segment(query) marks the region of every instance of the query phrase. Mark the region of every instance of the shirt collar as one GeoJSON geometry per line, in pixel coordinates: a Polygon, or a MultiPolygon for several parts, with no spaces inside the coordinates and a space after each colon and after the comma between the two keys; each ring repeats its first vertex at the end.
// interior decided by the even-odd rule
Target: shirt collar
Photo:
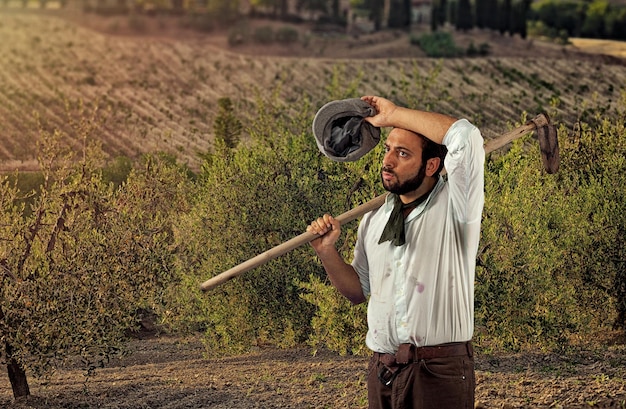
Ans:
{"type": "MultiPolygon", "coordinates": [[[[416,207],[409,215],[405,220],[405,223],[413,219],[421,214],[428,205],[431,200],[439,193],[445,184],[444,178],[440,174],[438,177],[438,181],[426,200],[416,207]]],[[[384,210],[389,213],[393,210],[394,202],[391,195],[387,195],[384,206],[384,210]]]]}

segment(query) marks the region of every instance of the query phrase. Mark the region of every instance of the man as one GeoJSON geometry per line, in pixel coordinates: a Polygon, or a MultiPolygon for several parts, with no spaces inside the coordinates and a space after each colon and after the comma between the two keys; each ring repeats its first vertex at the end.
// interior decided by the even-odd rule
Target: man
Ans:
{"type": "Polygon", "coordinates": [[[390,192],[385,204],[364,216],[360,223],[352,263],[348,264],[342,259],[335,246],[341,231],[339,222],[327,214],[311,223],[306,230],[322,236],[311,242],[333,285],[354,304],[365,302],[369,295],[367,345],[374,353],[369,364],[368,395],[370,409],[430,408],[437,409],[473,408],[475,383],[473,353],[471,342],[474,326],[474,275],[484,197],[484,157],[483,140],[479,130],[464,119],[459,120],[445,115],[400,107],[385,98],[364,95],[363,100],[375,108],[377,114],[364,120],[377,127],[393,127],[386,140],[381,175],[384,188],[390,192]],[[446,177],[439,175],[445,163],[446,177]]]}

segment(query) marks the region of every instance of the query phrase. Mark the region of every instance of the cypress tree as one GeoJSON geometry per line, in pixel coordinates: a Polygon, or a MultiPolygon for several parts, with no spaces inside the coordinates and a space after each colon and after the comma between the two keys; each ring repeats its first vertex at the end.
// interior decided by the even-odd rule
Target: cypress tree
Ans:
{"type": "Polygon", "coordinates": [[[409,28],[411,21],[411,0],[392,0],[391,3],[390,12],[389,16],[388,27],[393,28],[409,28]]]}
{"type": "Polygon", "coordinates": [[[498,29],[501,35],[507,32],[512,33],[510,28],[512,4],[511,0],[503,0],[502,6],[498,11],[498,29]]]}
{"type": "Polygon", "coordinates": [[[473,21],[472,10],[470,0],[458,0],[457,8],[456,23],[456,28],[459,30],[465,31],[469,30],[473,28],[473,21]]]}
{"type": "Polygon", "coordinates": [[[373,21],[375,32],[381,29],[383,21],[384,5],[384,0],[372,0],[368,1],[370,13],[370,20],[373,21]]]}
{"type": "Polygon", "coordinates": [[[447,20],[448,10],[448,5],[447,0],[439,0],[439,8],[437,16],[438,20],[438,24],[441,26],[444,26],[447,20]]]}
{"type": "Polygon", "coordinates": [[[486,27],[493,30],[499,30],[499,24],[498,24],[500,12],[500,4],[498,0],[484,0],[486,5],[486,27]]]}
{"type": "Polygon", "coordinates": [[[433,2],[431,6],[431,7],[430,27],[432,32],[436,32],[438,28],[438,15],[439,11],[438,9],[439,7],[437,3],[433,2]]]}
{"type": "Polygon", "coordinates": [[[477,27],[482,29],[488,27],[489,11],[489,7],[488,0],[475,0],[475,23],[477,27]]]}
{"type": "Polygon", "coordinates": [[[530,7],[530,0],[522,0],[517,2],[513,5],[511,19],[511,25],[510,29],[511,35],[518,34],[524,39],[527,38],[527,21],[528,11],[530,7]]]}

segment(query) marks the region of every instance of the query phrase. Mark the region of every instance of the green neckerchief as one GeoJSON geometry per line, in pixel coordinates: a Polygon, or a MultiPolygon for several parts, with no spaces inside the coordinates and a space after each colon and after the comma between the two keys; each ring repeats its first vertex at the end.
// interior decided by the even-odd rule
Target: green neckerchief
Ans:
{"type": "Polygon", "coordinates": [[[394,207],[386,225],[380,238],[378,244],[380,244],[386,241],[391,241],[396,246],[401,246],[405,244],[404,211],[407,209],[416,207],[427,199],[432,190],[432,189],[408,204],[403,204],[398,194],[390,194],[392,199],[394,200],[394,207]]]}

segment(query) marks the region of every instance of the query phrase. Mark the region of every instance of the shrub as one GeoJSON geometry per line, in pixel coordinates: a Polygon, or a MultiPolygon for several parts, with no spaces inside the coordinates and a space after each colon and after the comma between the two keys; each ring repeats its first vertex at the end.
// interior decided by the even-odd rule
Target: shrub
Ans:
{"type": "Polygon", "coordinates": [[[543,22],[539,21],[532,21],[528,23],[528,32],[529,36],[534,37],[545,37],[549,39],[557,42],[561,44],[566,44],[569,42],[569,38],[567,30],[563,29],[559,29],[547,26],[543,22]]]}
{"type": "Polygon", "coordinates": [[[412,36],[410,40],[412,44],[419,46],[426,54],[429,57],[437,58],[442,57],[457,57],[463,54],[462,50],[457,47],[451,34],[447,32],[436,31],[428,34],[423,34],[417,37],[412,36]]]}
{"type": "Polygon", "coordinates": [[[105,166],[102,171],[102,176],[104,181],[113,183],[115,187],[118,187],[128,179],[128,177],[132,170],[133,164],[130,158],[123,156],[118,156],[105,166]]]}
{"type": "Polygon", "coordinates": [[[253,36],[255,42],[262,44],[271,44],[274,40],[274,32],[271,26],[263,26],[255,29],[253,36]]]}
{"type": "Polygon", "coordinates": [[[517,141],[509,152],[500,158],[489,162],[486,178],[486,200],[482,233],[482,250],[477,273],[476,302],[476,324],[485,328],[491,340],[505,347],[516,349],[535,344],[554,349],[565,348],[574,336],[579,337],[602,331],[613,326],[623,329],[626,325],[626,300],[623,246],[617,243],[623,238],[626,222],[626,204],[623,186],[626,172],[626,151],[621,139],[624,129],[624,100],[621,107],[611,115],[613,122],[604,119],[592,126],[584,123],[574,135],[562,126],[560,130],[561,165],[558,175],[546,175],[533,151],[530,155],[522,141],[517,141]]]}
{"type": "MultiPolygon", "coordinates": [[[[206,294],[197,294],[198,285],[215,273],[224,271],[304,232],[307,222],[328,211],[338,214],[346,210],[345,197],[336,195],[337,190],[349,191],[355,180],[354,175],[362,173],[362,163],[351,169],[336,162],[324,160],[306,126],[315,112],[306,99],[299,102],[298,111],[290,115],[280,114],[288,110],[285,104],[273,98],[270,102],[260,101],[257,106],[258,116],[246,133],[252,140],[233,149],[221,145],[204,165],[196,189],[193,209],[176,222],[178,264],[190,291],[178,292],[172,316],[185,318],[178,323],[182,328],[203,328],[208,346],[238,352],[263,343],[287,346],[305,342],[311,333],[311,323],[317,306],[301,297],[302,285],[310,278],[324,274],[320,264],[313,259],[312,249],[308,246],[297,249],[255,269],[206,294]]],[[[335,337],[336,346],[342,344],[335,337]]]]}
{"type": "Polygon", "coordinates": [[[475,45],[472,40],[466,51],[466,55],[469,56],[485,56],[489,55],[490,51],[490,47],[488,43],[481,43],[477,48],[475,45]]]}
{"type": "Polygon", "coordinates": [[[167,170],[155,162],[133,176],[122,190],[115,190],[102,180],[97,166],[101,157],[100,149],[91,144],[86,145],[80,160],[71,152],[61,147],[59,132],[44,135],[39,149],[44,182],[29,212],[24,212],[24,206],[18,199],[17,190],[6,183],[0,184],[0,205],[1,211],[0,250],[3,273],[0,277],[0,331],[2,335],[3,359],[24,376],[10,380],[19,390],[17,397],[29,395],[25,374],[25,370],[38,377],[46,375],[66,358],[80,356],[86,372],[91,373],[122,348],[128,331],[137,327],[135,312],[140,309],[157,309],[162,303],[162,295],[173,279],[169,208],[181,210],[185,176],[174,169],[167,170]]]}
{"type": "Polygon", "coordinates": [[[340,294],[332,286],[315,276],[310,276],[309,282],[301,283],[302,288],[307,291],[301,297],[316,307],[311,323],[312,330],[307,343],[316,350],[323,347],[341,354],[366,355],[368,350],[365,344],[365,337],[367,332],[366,305],[354,306],[340,294]]]}
{"type": "Polygon", "coordinates": [[[230,30],[229,29],[228,38],[228,42],[229,46],[233,47],[234,46],[241,45],[249,41],[250,34],[247,26],[243,25],[238,25],[230,30]]]}
{"type": "Polygon", "coordinates": [[[133,30],[139,32],[145,32],[147,28],[147,24],[144,17],[136,13],[131,13],[128,17],[128,27],[133,30]]]}
{"type": "Polygon", "coordinates": [[[190,13],[186,14],[183,20],[181,20],[181,25],[184,27],[203,32],[210,32],[214,30],[217,24],[214,17],[208,13],[190,13]]]}
{"type": "Polygon", "coordinates": [[[293,28],[284,26],[278,29],[276,33],[276,40],[281,43],[287,44],[297,42],[299,35],[297,30],[293,28]]]}

